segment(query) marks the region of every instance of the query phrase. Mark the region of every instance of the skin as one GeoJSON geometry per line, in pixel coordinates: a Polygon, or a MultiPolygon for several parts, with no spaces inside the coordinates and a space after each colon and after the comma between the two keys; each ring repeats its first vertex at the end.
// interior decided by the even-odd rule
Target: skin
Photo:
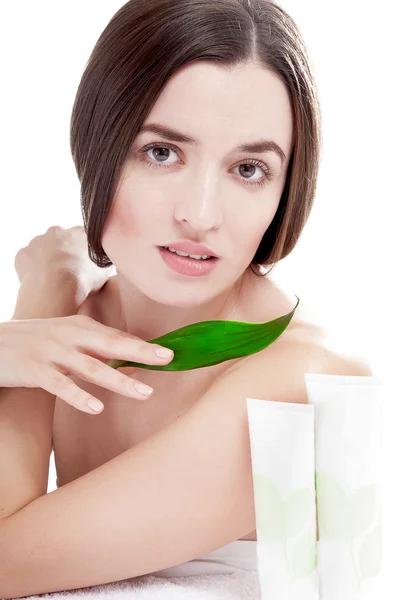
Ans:
{"type": "Polygon", "coordinates": [[[276,213],[284,186],[293,142],[293,125],[291,104],[286,87],[277,75],[252,62],[229,71],[206,61],[197,61],[183,67],[170,79],[144,123],[159,123],[179,130],[200,141],[197,146],[173,142],[156,134],[145,132],[136,137],[122,171],[116,195],[102,234],[102,247],[117,268],[116,282],[119,292],[118,311],[119,327],[144,339],[152,339],[174,329],[202,320],[229,318],[252,272],[248,268],[264,234],[276,213]],[[162,246],[185,238],[206,245],[220,257],[215,270],[209,276],[189,277],[171,271],[163,261],[156,246],[162,246]],[[236,153],[231,150],[241,144],[262,138],[275,141],[287,156],[284,165],[275,153],[236,153]],[[266,178],[265,167],[251,165],[247,159],[259,159],[274,171],[273,179],[263,186],[248,185],[248,181],[258,181],[266,178]],[[152,149],[144,154],[137,152],[151,142],[170,142],[178,151],[152,149]],[[150,168],[145,162],[158,163],[158,168],[150,168]],[[163,162],[172,165],[168,169],[162,166],[163,162]],[[145,257],[135,261],[130,257],[145,257]]]}

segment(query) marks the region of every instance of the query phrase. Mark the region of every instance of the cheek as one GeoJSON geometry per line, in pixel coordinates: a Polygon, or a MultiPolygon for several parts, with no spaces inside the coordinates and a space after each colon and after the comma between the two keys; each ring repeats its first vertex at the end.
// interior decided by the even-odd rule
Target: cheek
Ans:
{"type": "Polygon", "coordinates": [[[102,245],[107,244],[109,248],[118,248],[134,242],[140,242],[145,243],[151,236],[154,243],[161,243],[163,226],[165,219],[163,212],[165,206],[163,202],[160,198],[156,201],[151,198],[147,201],[139,201],[142,197],[147,197],[147,191],[141,192],[135,189],[125,190],[119,194],[107,218],[102,234],[102,245]]]}
{"type": "Polygon", "coordinates": [[[136,227],[138,221],[131,219],[130,209],[124,204],[120,202],[117,206],[112,219],[111,228],[113,232],[121,237],[127,237],[132,233],[131,229],[136,227]]]}
{"type": "Polygon", "coordinates": [[[111,210],[106,221],[105,227],[103,229],[103,240],[105,236],[113,240],[126,239],[130,239],[131,236],[138,236],[143,229],[142,216],[139,212],[133,208],[132,203],[121,196],[119,196],[115,204],[111,210]]]}
{"type": "Polygon", "coordinates": [[[105,225],[102,231],[102,238],[101,242],[104,249],[108,255],[108,251],[112,252],[112,250],[117,248],[121,244],[123,239],[126,234],[126,226],[122,222],[117,212],[112,212],[107,218],[105,225]]]}
{"type": "Polygon", "coordinates": [[[254,251],[260,244],[262,239],[273,220],[277,212],[280,201],[278,197],[275,202],[276,203],[268,202],[263,214],[257,215],[255,220],[251,223],[250,234],[250,246],[254,251]]]}
{"type": "Polygon", "coordinates": [[[271,220],[267,218],[256,218],[248,223],[248,224],[243,221],[243,227],[239,229],[238,234],[235,232],[234,240],[239,239],[237,246],[244,249],[245,253],[248,254],[254,253],[259,245],[266,231],[270,224],[271,220]]]}

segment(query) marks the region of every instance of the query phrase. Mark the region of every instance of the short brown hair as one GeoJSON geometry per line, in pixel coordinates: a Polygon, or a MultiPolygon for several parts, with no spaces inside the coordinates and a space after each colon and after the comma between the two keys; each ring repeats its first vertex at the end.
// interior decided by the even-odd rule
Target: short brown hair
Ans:
{"type": "Polygon", "coordinates": [[[72,111],[70,138],[72,156],[81,185],[81,202],[90,258],[101,268],[112,264],[101,245],[101,236],[118,184],[119,177],[132,143],[170,77],[182,66],[194,60],[206,60],[229,69],[252,61],[277,74],[287,87],[293,112],[294,130],[294,143],[289,162],[286,180],[277,212],[264,235],[251,264],[273,267],[293,250],[311,212],[315,195],[321,149],[321,114],[316,85],[306,47],[298,27],[285,10],[271,0],[129,0],[112,18],[99,38],[90,56],[79,85],[72,111]]]}

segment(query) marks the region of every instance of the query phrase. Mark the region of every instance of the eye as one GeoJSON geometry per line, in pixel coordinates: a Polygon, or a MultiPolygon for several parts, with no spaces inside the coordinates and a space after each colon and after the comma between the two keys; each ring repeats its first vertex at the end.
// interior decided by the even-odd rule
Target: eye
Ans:
{"type": "Polygon", "coordinates": [[[256,159],[251,158],[246,160],[235,167],[237,170],[241,167],[247,167],[247,173],[252,173],[252,175],[246,179],[247,178],[242,177],[241,179],[243,184],[250,185],[257,185],[262,186],[268,184],[273,178],[273,173],[269,166],[262,162],[256,159]],[[254,179],[256,180],[250,178],[256,174],[256,167],[257,167],[264,172],[264,178],[254,179]]]}
{"type": "MultiPolygon", "coordinates": [[[[153,156],[152,158],[147,154],[149,158],[154,161],[154,165],[158,158],[159,160],[156,164],[160,165],[164,163],[169,156],[170,152],[176,152],[174,148],[170,148],[167,146],[159,146],[155,145],[149,147],[144,150],[144,154],[153,151],[153,156]]],[[[168,165],[176,163],[165,163],[166,168],[168,165]]],[[[143,152],[143,150],[140,151],[143,152]]]]}
{"type": "MultiPolygon", "coordinates": [[[[246,159],[234,167],[233,170],[242,167],[247,167],[247,173],[252,173],[249,178],[242,177],[238,177],[239,181],[246,185],[253,185],[263,186],[270,182],[273,178],[274,174],[270,167],[264,162],[254,158],[246,159]],[[256,167],[264,173],[264,178],[252,179],[257,170],[256,167]]],[[[148,161],[143,158],[143,162],[148,166],[152,168],[170,168],[179,161],[169,162],[165,162],[169,156],[170,152],[174,152],[178,155],[178,149],[168,143],[156,142],[148,145],[139,150],[139,153],[146,155],[151,159],[148,161]],[[153,156],[152,158],[147,154],[150,150],[154,150],[153,156]],[[156,159],[164,159],[158,161],[156,159]],[[158,150],[162,152],[157,152],[158,150]]]]}

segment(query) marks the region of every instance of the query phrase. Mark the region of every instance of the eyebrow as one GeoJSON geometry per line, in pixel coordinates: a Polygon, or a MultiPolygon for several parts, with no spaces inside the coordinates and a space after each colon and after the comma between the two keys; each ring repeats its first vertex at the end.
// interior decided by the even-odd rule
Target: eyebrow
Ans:
{"type": "MultiPolygon", "coordinates": [[[[157,134],[174,142],[190,144],[195,146],[199,144],[198,140],[170,127],[156,123],[150,123],[142,126],[137,135],[139,135],[145,132],[151,132],[157,134]]],[[[275,141],[263,139],[239,145],[232,150],[235,152],[245,152],[258,153],[273,152],[277,154],[281,161],[281,167],[283,167],[286,156],[280,146],[275,141]]]]}

